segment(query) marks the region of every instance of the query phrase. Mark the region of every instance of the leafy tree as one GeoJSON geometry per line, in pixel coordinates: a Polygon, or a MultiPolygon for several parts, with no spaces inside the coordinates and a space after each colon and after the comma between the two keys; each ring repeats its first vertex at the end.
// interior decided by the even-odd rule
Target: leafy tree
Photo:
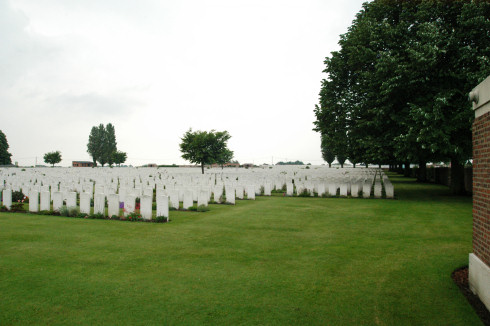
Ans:
{"type": "Polygon", "coordinates": [[[220,165],[223,169],[224,164],[229,163],[233,157],[234,152],[226,148],[222,151],[219,154],[216,160],[216,163],[220,165]]]}
{"type": "Polygon", "coordinates": [[[305,164],[301,161],[297,160],[293,162],[293,161],[282,162],[282,161],[276,163],[276,165],[303,165],[305,164]]]}
{"type": "Polygon", "coordinates": [[[112,154],[117,151],[117,145],[114,126],[109,122],[106,127],[102,124],[92,127],[91,132],[89,136],[89,141],[87,145],[87,151],[92,157],[95,166],[97,161],[103,166],[107,163],[111,165],[114,163],[112,154]]]}
{"type": "Polygon", "coordinates": [[[54,152],[49,152],[45,154],[44,155],[44,162],[48,164],[52,164],[52,165],[54,168],[54,164],[60,163],[62,159],[60,151],[52,151],[54,152]]]}
{"type": "Polygon", "coordinates": [[[464,189],[462,174],[464,162],[471,157],[471,128],[473,113],[467,100],[467,93],[490,73],[490,36],[490,5],[489,1],[437,0],[426,1],[418,0],[407,1],[375,0],[364,5],[346,34],[340,37],[340,50],[332,53],[325,61],[328,79],[323,81],[320,96],[320,105],[315,108],[316,117],[315,130],[327,136],[335,154],[339,156],[333,147],[347,135],[347,156],[353,163],[358,162],[396,165],[403,162],[407,167],[416,162],[423,170],[427,162],[451,161],[452,191],[460,194],[464,189]],[[338,128],[338,122],[345,118],[346,132],[338,128]]]}
{"type": "Polygon", "coordinates": [[[127,157],[127,153],[125,152],[120,151],[117,151],[113,152],[111,156],[112,156],[112,162],[119,165],[119,166],[126,161],[127,157]]]}
{"type": "Polygon", "coordinates": [[[193,163],[201,164],[202,174],[204,174],[204,165],[216,163],[223,160],[229,156],[231,159],[233,153],[227,147],[227,142],[231,137],[227,131],[223,131],[221,132],[213,130],[209,131],[197,131],[193,132],[190,128],[184,135],[181,140],[180,147],[182,153],[182,158],[183,158],[193,163]]]}
{"type": "Polygon", "coordinates": [[[9,145],[7,141],[6,135],[0,130],[0,165],[10,165],[12,164],[11,159],[12,153],[11,155],[8,151],[9,145]]]}
{"type": "Polygon", "coordinates": [[[327,143],[327,139],[322,134],[321,141],[321,151],[323,159],[328,163],[329,167],[331,167],[331,165],[335,158],[335,155],[332,150],[328,147],[327,143]]]}
{"type": "Polygon", "coordinates": [[[114,163],[112,154],[117,151],[117,145],[114,126],[110,123],[108,123],[105,129],[105,136],[106,134],[104,145],[104,156],[106,156],[106,161],[111,167],[113,163],[114,163]]]}

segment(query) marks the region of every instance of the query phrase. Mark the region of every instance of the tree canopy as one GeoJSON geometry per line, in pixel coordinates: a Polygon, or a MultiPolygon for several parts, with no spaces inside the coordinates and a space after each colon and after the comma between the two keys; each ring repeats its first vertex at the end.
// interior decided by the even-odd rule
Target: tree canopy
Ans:
{"type": "Polygon", "coordinates": [[[56,164],[60,162],[61,162],[62,159],[61,152],[59,151],[52,151],[54,152],[49,152],[45,154],[44,155],[44,162],[48,164],[52,164],[53,167],[55,163],[56,164]]]}
{"type": "Polygon", "coordinates": [[[126,161],[127,157],[127,153],[120,151],[116,151],[112,153],[112,159],[113,163],[119,165],[119,166],[126,161]]]}
{"type": "Polygon", "coordinates": [[[12,153],[11,155],[8,151],[9,145],[7,141],[6,135],[0,130],[0,165],[10,165],[12,164],[11,159],[12,153]]]}
{"type": "Polygon", "coordinates": [[[112,166],[114,162],[113,157],[113,153],[117,151],[117,145],[114,126],[109,122],[106,127],[102,124],[92,127],[87,146],[87,151],[92,157],[95,166],[97,161],[103,166],[107,163],[112,166]]]}
{"type": "MultiPolygon", "coordinates": [[[[452,173],[461,173],[464,162],[472,157],[471,130],[473,113],[467,98],[469,91],[490,74],[490,3],[483,1],[414,0],[410,1],[375,0],[364,4],[346,34],[341,35],[339,43],[341,48],[325,60],[327,79],[322,81],[319,104],[315,108],[315,128],[322,136],[322,150],[327,147],[335,156],[348,158],[352,163],[404,164],[415,163],[424,166],[428,162],[451,161],[452,173]]],[[[453,175],[454,192],[461,190],[461,183],[457,182],[457,175],[453,175]]]]}
{"type": "Polygon", "coordinates": [[[196,163],[201,165],[202,172],[204,175],[204,165],[217,163],[222,165],[230,161],[233,157],[233,152],[227,148],[227,142],[231,137],[227,131],[217,131],[213,130],[209,131],[193,131],[190,128],[181,139],[182,141],[179,146],[182,153],[182,157],[192,163],[196,163]]]}

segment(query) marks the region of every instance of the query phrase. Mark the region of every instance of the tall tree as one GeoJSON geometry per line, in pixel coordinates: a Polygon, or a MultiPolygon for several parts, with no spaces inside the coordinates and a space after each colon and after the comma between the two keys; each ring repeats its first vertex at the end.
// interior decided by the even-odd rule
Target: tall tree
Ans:
{"type": "Polygon", "coordinates": [[[111,167],[113,163],[114,163],[112,154],[117,151],[117,145],[114,126],[110,123],[109,122],[106,126],[105,130],[106,136],[104,146],[104,155],[107,155],[106,160],[107,162],[111,167]]]}
{"type": "Polygon", "coordinates": [[[10,165],[12,164],[11,159],[12,153],[11,155],[8,151],[9,145],[7,141],[6,135],[0,130],[0,165],[10,165]]]}
{"type": "Polygon", "coordinates": [[[455,194],[463,191],[462,167],[464,162],[471,157],[471,127],[473,114],[467,100],[467,93],[490,73],[490,3],[486,1],[413,0],[409,1],[375,0],[364,5],[346,34],[342,35],[339,42],[341,49],[325,60],[328,79],[322,82],[322,89],[320,93],[320,106],[315,109],[317,130],[323,133],[328,132],[333,120],[331,116],[341,116],[337,110],[342,110],[347,122],[348,156],[366,162],[382,164],[416,163],[423,168],[427,162],[450,160],[452,167],[452,189],[455,194]]]}
{"type": "Polygon", "coordinates": [[[49,152],[44,154],[44,162],[48,164],[52,164],[53,168],[54,166],[54,164],[60,163],[62,159],[61,152],[59,151],[52,151],[54,152],[49,152]]]}
{"type": "Polygon", "coordinates": [[[214,130],[208,131],[193,131],[190,128],[184,135],[181,140],[180,147],[183,156],[181,157],[193,163],[201,164],[202,174],[204,174],[204,165],[216,163],[233,153],[227,148],[227,142],[231,137],[227,131],[218,132],[214,130]]]}
{"type": "Polygon", "coordinates": [[[328,145],[326,137],[322,135],[321,138],[321,151],[323,159],[328,163],[329,167],[331,167],[331,165],[335,159],[335,155],[328,145]]]}
{"type": "Polygon", "coordinates": [[[87,151],[92,157],[95,166],[97,161],[103,166],[107,163],[111,165],[114,163],[112,154],[117,151],[117,145],[114,126],[110,123],[108,123],[106,127],[102,124],[92,127],[91,132],[89,136],[89,141],[87,145],[87,151]]]}

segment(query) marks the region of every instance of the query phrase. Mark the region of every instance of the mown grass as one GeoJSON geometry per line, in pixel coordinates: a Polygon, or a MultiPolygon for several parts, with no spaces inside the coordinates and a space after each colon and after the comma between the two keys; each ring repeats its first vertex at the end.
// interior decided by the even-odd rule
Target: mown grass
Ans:
{"type": "Polygon", "coordinates": [[[446,187],[416,183],[411,179],[393,176],[397,200],[321,198],[258,197],[256,201],[237,201],[237,206],[211,205],[211,211],[203,213],[172,211],[170,223],[163,224],[77,219],[63,217],[0,213],[0,325],[35,324],[147,325],[151,324],[186,325],[212,324],[323,325],[479,325],[478,318],[452,281],[450,274],[456,268],[466,264],[471,251],[472,227],[471,198],[450,196],[446,187]]]}

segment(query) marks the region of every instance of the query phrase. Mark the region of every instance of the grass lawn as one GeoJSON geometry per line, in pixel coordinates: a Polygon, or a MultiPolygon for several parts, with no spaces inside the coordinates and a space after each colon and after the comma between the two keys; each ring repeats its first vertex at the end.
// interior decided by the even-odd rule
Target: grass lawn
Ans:
{"type": "Polygon", "coordinates": [[[326,198],[257,197],[256,201],[237,201],[237,206],[215,205],[206,213],[170,211],[171,223],[137,223],[9,213],[0,213],[0,325],[16,324],[164,325],[235,324],[300,325],[480,325],[479,319],[451,279],[451,271],[468,263],[468,255],[472,250],[472,198],[450,196],[447,187],[414,183],[413,179],[391,175],[397,200],[326,198]]]}

